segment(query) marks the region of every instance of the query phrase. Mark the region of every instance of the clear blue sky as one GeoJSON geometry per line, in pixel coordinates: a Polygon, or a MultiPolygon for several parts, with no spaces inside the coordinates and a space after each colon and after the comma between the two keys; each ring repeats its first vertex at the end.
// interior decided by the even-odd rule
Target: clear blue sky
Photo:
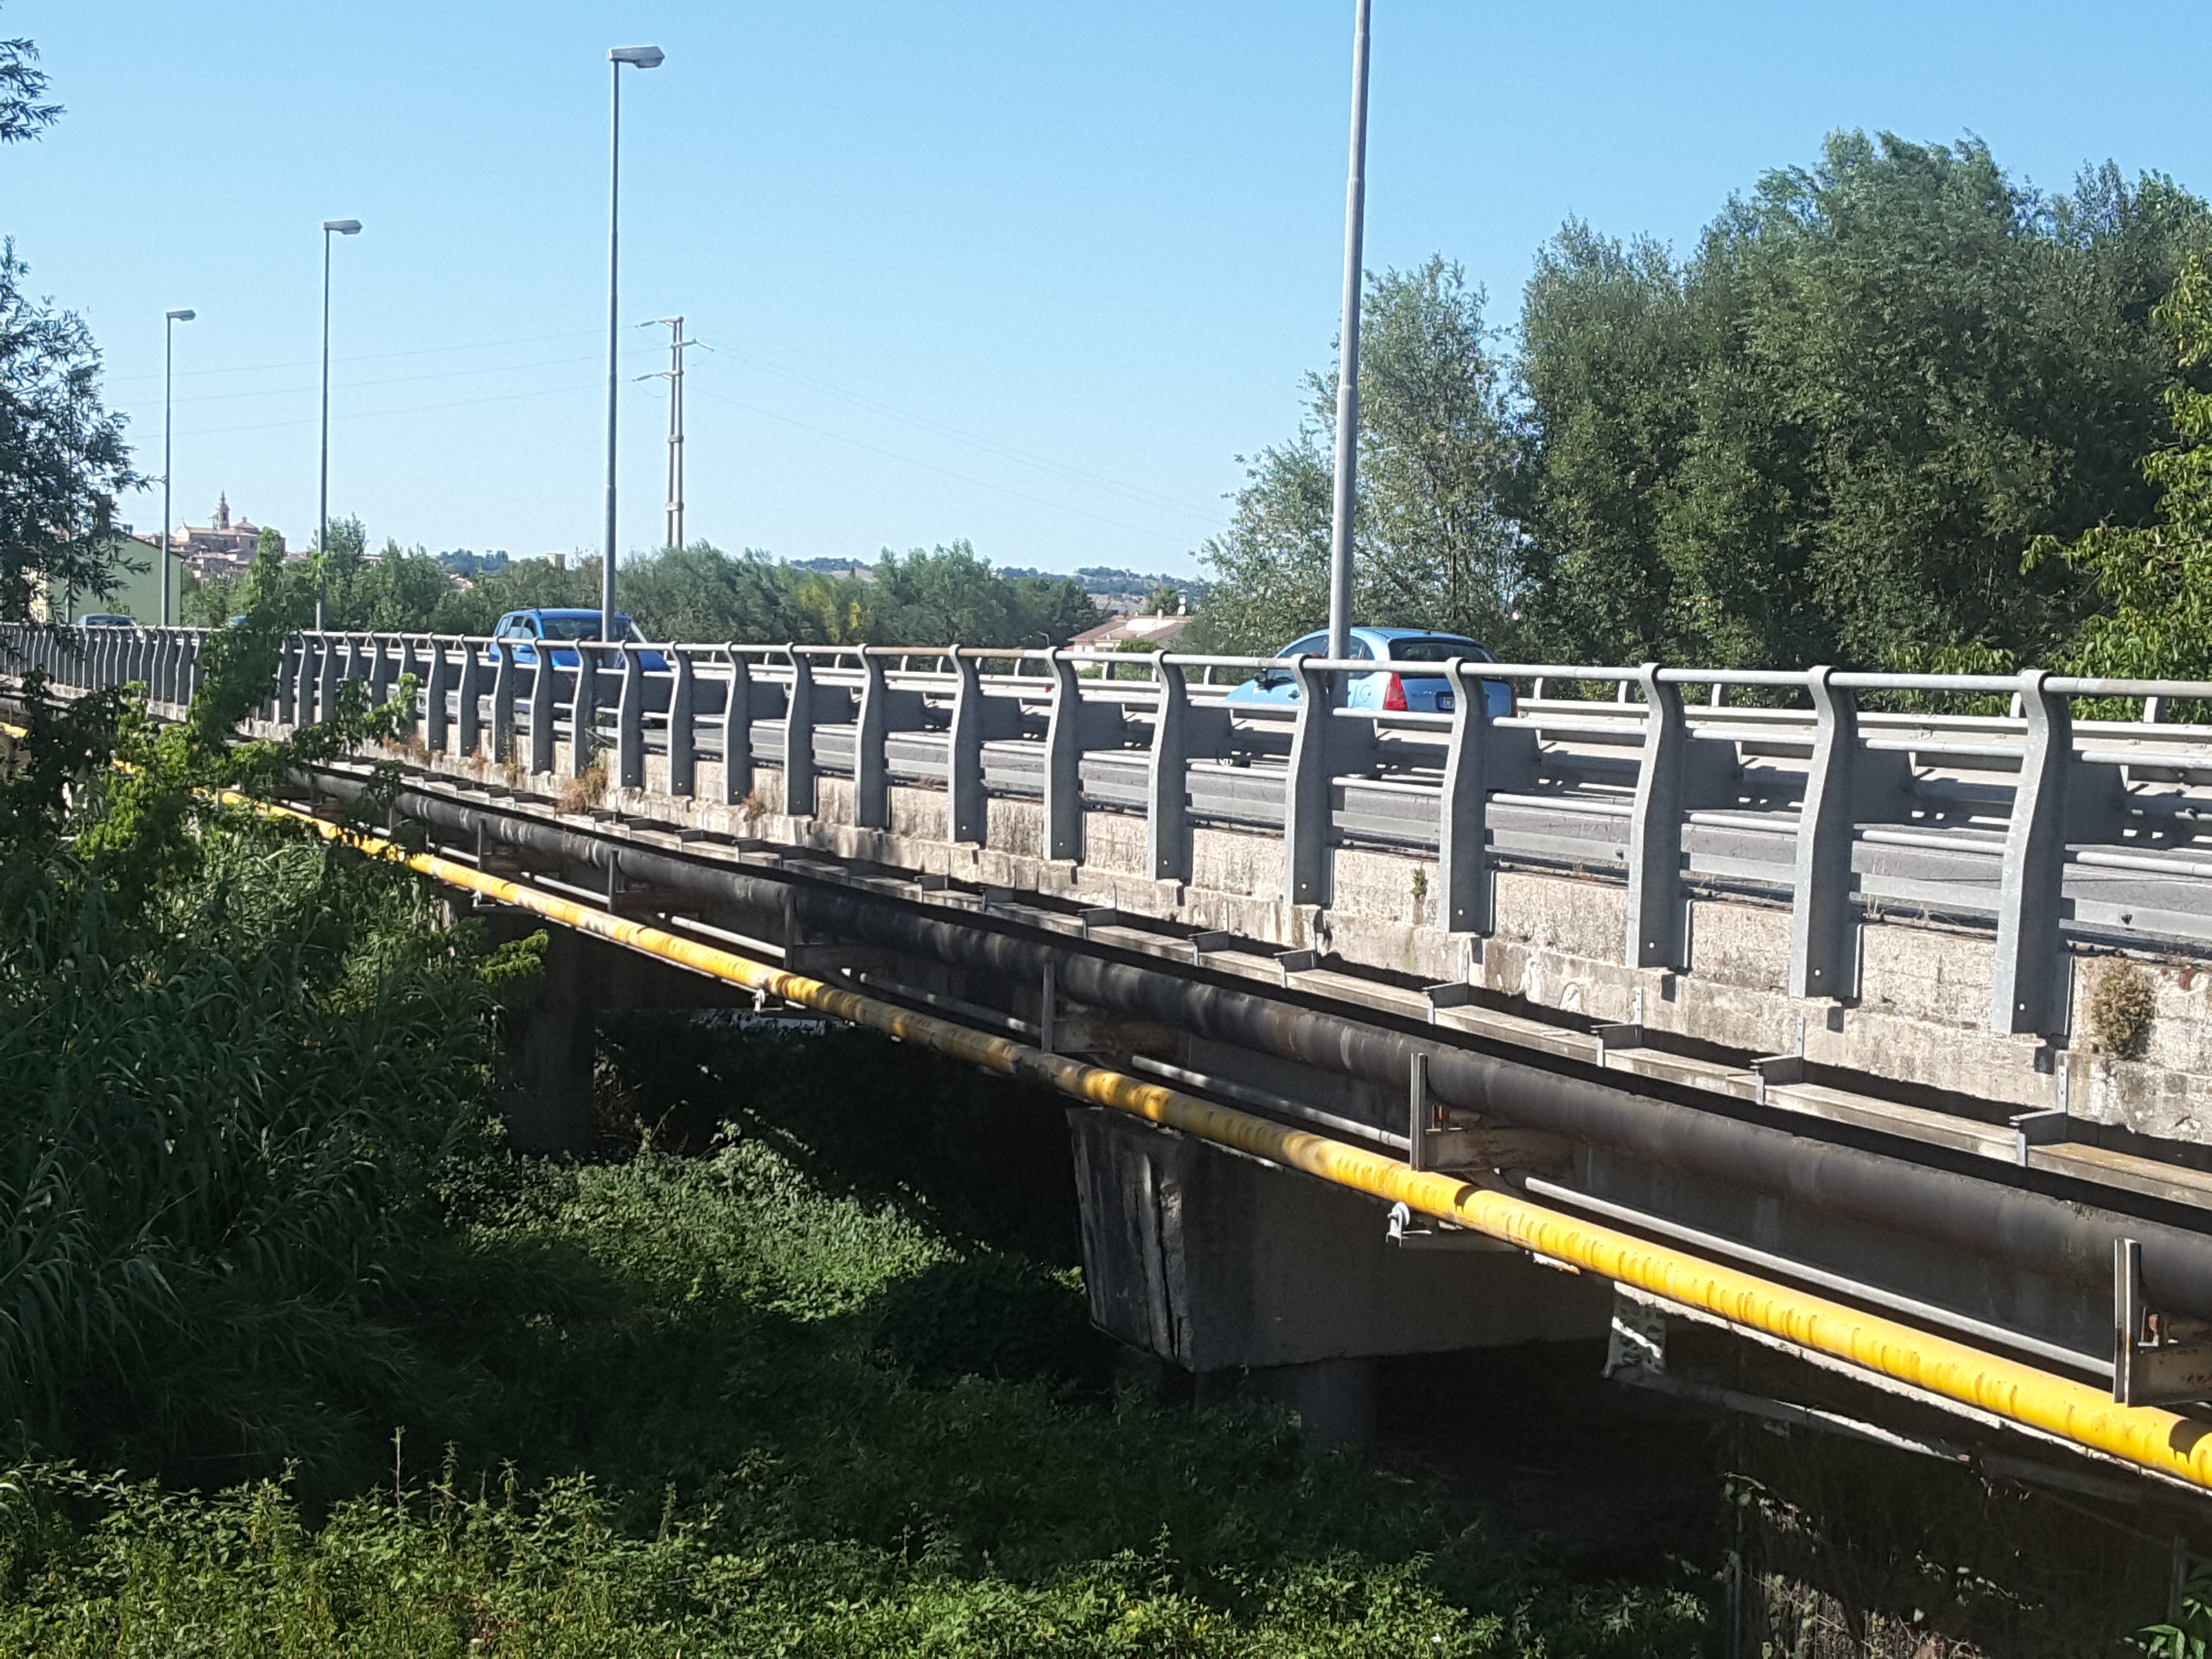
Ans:
{"type": "MultiPolygon", "coordinates": [[[[1301,374],[1328,359],[1339,283],[1351,0],[1115,4],[521,0],[3,0],[0,33],[33,36],[68,115],[42,142],[0,152],[0,226],[33,266],[33,285],[88,319],[148,471],[159,471],[162,312],[198,308],[178,334],[175,476],[180,518],[204,523],[216,495],[304,544],[314,515],[320,220],[357,216],[368,230],[337,247],[332,501],[381,540],[536,553],[596,546],[599,534],[608,46],[657,42],[667,65],[624,77],[624,321],[682,312],[716,353],[692,358],[689,529],[726,547],[852,557],[964,538],[1000,565],[1190,570],[1249,453],[1293,429],[1301,374]]],[[[1850,125],[1935,141],[1978,133],[2016,177],[2061,188],[2087,160],[2158,170],[2212,193],[2212,129],[2203,107],[2212,6],[2190,3],[1570,6],[1376,0],[1368,265],[1460,259],[1510,324],[1534,250],[1569,215],[1686,246],[1729,195],[1773,166],[1811,161],[1826,131],[1850,125]]],[[[622,543],[633,550],[659,541],[665,392],[624,380],[622,543]]],[[[626,377],[663,367],[665,331],[628,330],[626,377]]],[[[125,504],[142,527],[159,521],[158,495],[125,504]]]]}

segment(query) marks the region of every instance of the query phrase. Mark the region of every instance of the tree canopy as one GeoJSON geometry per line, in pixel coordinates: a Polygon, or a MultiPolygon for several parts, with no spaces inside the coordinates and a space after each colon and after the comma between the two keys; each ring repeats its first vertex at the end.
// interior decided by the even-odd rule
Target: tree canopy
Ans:
{"type": "MultiPolygon", "coordinates": [[[[2055,196],[2013,181],[1978,140],[1948,146],[1839,132],[1812,167],[1777,169],[1723,208],[1688,257],[1571,222],[1538,255],[1511,362],[1482,321],[1481,297],[1444,261],[1368,278],[1355,594],[1357,621],[1450,628],[1533,659],[1777,666],[1831,661],[1871,667],[2057,659],[2115,597],[2109,579],[2080,560],[2024,558],[2039,539],[2151,523],[2158,498],[2136,459],[2161,440],[2172,349],[2151,313],[2212,224],[2203,203],[2156,173],[2130,183],[2108,164],[2055,196]]],[[[1316,374],[1298,434],[1253,462],[1229,532],[1200,550],[1220,581],[1200,609],[1201,637],[1214,646],[1269,651],[1325,619],[1334,383],[1316,374]]]]}

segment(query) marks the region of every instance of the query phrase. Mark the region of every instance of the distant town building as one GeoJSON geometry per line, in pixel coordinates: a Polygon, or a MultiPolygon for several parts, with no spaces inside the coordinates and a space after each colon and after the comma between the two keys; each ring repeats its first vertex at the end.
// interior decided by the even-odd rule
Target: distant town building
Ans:
{"type": "Polygon", "coordinates": [[[1104,623],[1073,636],[1069,642],[1070,650],[1089,653],[1113,653],[1127,647],[1135,649],[1168,649],[1193,621],[1188,611],[1188,601],[1184,599],[1177,613],[1164,615],[1123,615],[1115,617],[1104,623]]]}
{"type": "Polygon", "coordinates": [[[241,574],[250,566],[262,530],[242,515],[234,521],[225,493],[220,499],[211,525],[205,526],[183,526],[173,534],[172,549],[200,578],[241,574]]]}

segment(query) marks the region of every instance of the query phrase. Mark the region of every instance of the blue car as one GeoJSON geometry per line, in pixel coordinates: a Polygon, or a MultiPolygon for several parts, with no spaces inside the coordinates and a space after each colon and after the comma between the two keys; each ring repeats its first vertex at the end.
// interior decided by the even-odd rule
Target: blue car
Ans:
{"type": "MultiPolygon", "coordinates": [[[[1421,672],[1416,665],[1441,665],[1456,658],[1481,661],[1498,660],[1489,648],[1462,636],[1419,629],[1361,627],[1350,629],[1350,655],[1353,659],[1407,665],[1406,669],[1389,667],[1351,677],[1346,707],[1394,712],[1452,713],[1455,708],[1456,691],[1443,674],[1421,672]]],[[[1300,696],[1296,681],[1286,670],[1269,670],[1233,689],[1224,701],[1232,705],[1295,705],[1300,696]]],[[[1506,718],[1515,713],[1516,700],[1510,685],[1503,680],[1482,681],[1491,719],[1506,718]]],[[[1327,656],[1328,635],[1318,631],[1295,641],[1275,653],[1279,659],[1302,655],[1327,656]]]]}
{"type": "MultiPolygon", "coordinates": [[[[562,649],[559,642],[598,641],[601,635],[601,612],[596,609],[565,608],[534,608],[509,611],[500,617],[493,633],[495,639],[516,641],[514,656],[517,666],[535,668],[538,641],[554,642],[549,656],[554,668],[576,668],[580,659],[576,648],[562,649]]],[[[643,644],[644,636],[629,616],[617,612],[616,619],[622,642],[643,644]]],[[[641,653],[641,665],[647,672],[665,672],[671,666],[662,653],[649,649],[641,653]]],[[[618,651],[595,652],[594,661],[600,667],[619,669],[623,662],[618,651]]]]}

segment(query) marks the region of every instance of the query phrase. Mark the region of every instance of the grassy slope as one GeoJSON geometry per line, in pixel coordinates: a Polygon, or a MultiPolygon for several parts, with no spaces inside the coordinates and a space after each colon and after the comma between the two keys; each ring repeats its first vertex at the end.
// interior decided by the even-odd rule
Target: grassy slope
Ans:
{"type": "MultiPolygon", "coordinates": [[[[932,1184],[928,1147],[890,1133],[853,1139],[842,1159],[775,1130],[775,1106],[822,1088],[818,1061],[756,1054],[744,1134],[704,1158],[657,1152],[578,1168],[479,1163],[449,1193],[458,1236],[427,1267],[408,1322],[446,1358],[447,1398],[396,1447],[397,1480],[380,1492],[310,1512],[279,1486],[204,1499],[169,1498],[56,1471],[19,1474],[9,1489],[0,1649],[37,1654],[1662,1654],[1698,1650],[1705,1614],[1692,1595],[1659,1587],[1580,1585],[1547,1571],[1469,1515],[1304,1448],[1282,1419],[1259,1413],[1161,1412],[1114,1389],[1072,1272],[988,1241],[1021,1228],[932,1184]],[[902,1154],[921,1174],[911,1183],[885,1176],[902,1154]]],[[[851,1047],[836,1058],[850,1100],[883,1093],[875,1051],[851,1047]]],[[[957,1096],[974,1081],[892,1058],[907,1089],[957,1096]]]]}

